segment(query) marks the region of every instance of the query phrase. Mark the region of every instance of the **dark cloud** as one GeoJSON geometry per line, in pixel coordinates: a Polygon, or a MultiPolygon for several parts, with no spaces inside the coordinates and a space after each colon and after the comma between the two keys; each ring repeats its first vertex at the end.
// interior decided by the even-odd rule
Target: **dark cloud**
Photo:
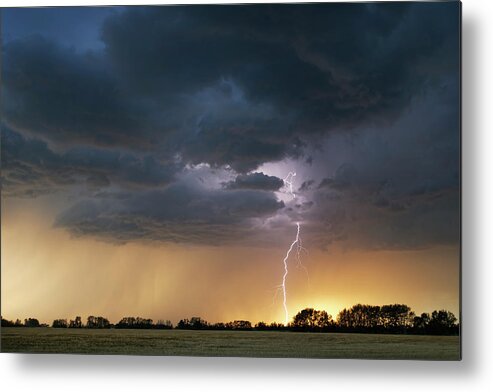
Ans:
{"type": "Polygon", "coordinates": [[[257,173],[246,174],[237,176],[234,181],[231,181],[224,184],[225,189],[245,189],[258,190],[277,191],[284,186],[284,181],[278,177],[265,175],[264,173],[255,172],[257,173]]]}
{"type": "MultiPolygon", "coordinates": [[[[344,149],[351,152],[349,162],[340,163],[330,176],[323,178],[311,196],[315,203],[315,207],[304,215],[309,222],[313,231],[312,239],[315,243],[328,244],[338,241],[352,247],[394,249],[427,247],[439,244],[445,245],[456,244],[460,242],[460,142],[458,86],[456,82],[443,84],[441,89],[429,94],[409,107],[408,111],[391,127],[369,130],[351,139],[344,149]]],[[[341,142],[334,142],[332,149],[341,149],[341,142]]]]}
{"type": "Polygon", "coordinates": [[[318,188],[328,187],[339,190],[343,190],[351,187],[355,185],[358,181],[359,174],[357,170],[353,165],[349,163],[345,163],[338,167],[333,178],[324,178],[320,183],[318,188]]]}
{"type": "Polygon", "coordinates": [[[2,96],[4,120],[10,127],[43,137],[54,142],[72,145],[80,143],[103,146],[114,145],[138,147],[150,143],[140,134],[139,109],[128,100],[123,98],[115,79],[104,65],[99,55],[93,53],[79,54],[72,48],[64,48],[39,36],[33,36],[6,44],[3,48],[2,79],[3,85],[2,96]]]}
{"type": "Polygon", "coordinates": [[[178,94],[190,94],[212,85],[225,76],[234,80],[245,93],[247,100],[272,103],[283,112],[296,114],[292,129],[282,131],[287,135],[296,132],[307,133],[351,125],[400,109],[433,75],[428,71],[432,66],[448,63],[451,68],[458,65],[457,49],[446,45],[452,36],[458,39],[458,15],[455,3],[405,5],[381,4],[377,6],[344,4],[268,5],[224,7],[220,6],[176,7],[130,9],[125,13],[107,19],[103,29],[103,37],[109,56],[134,90],[144,94],[169,97],[178,94]],[[455,16],[457,24],[450,22],[455,16]]]}
{"type": "Polygon", "coordinates": [[[40,194],[51,193],[63,186],[72,185],[76,184],[76,180],[71,171],[63,171],[59,172],[57,169],[59,157],[49,149],[45,143],[37,139],[29,141],[19,134],[3,127],[1,131],[2,182],[2,192],[3,196],[36,196],[40,194]]]}
{"type": "Polygon", "coordinates": [[[264,219],[273,215],[285,206],[282,202],[277,200],[273,193],[249,190],[210,190],[191,187],[183,184],[175,184],[161,191],[150,191],[135,193],[103,194],[98,197],[79,202],[60,215],[55,222],[57,226],[66,228],[75,235],[87,235],[118,242],[141,240],[148,241],[182,242],[218,245],[230,242],[241,242],[249,235],[255,234],[253,224],[258,219],[264,219]]]}
{"type": "Polygon", "coordinates": [[[306,192],[312,189],[313,184],[314,186],[315,180],[306,180],[308,181],[304,181],[299,188],[298,192],[306,192]]]}
{"type": "Polygon", "coordinates": [[[5,119],[14,128],[42,135],[53,142],[85,143],[151,149],[166,159],[177,153],[187,162],[231,167],[240,172],[249,172],[264,163],[302,155],[309,139],[343,128],[348,129],[368,122],[387,123],[398,115],[414,96],[447,73],[457,71],[459,58],[457,46],[449,44],[458,40],[458,7],[456,3],[437,3],[360,5],[338,4],[166,7],[132,7],[107,17],[102,28],[104,51],[82,54],[39,38],[11,40],[4,48],[3,80],[5,85],[5,119]]]}
{"type": "Polygon", "coordinates": [[[140,156],[115,150],[109,150],[85,147],[74,148],[62,153],[57,153],[51,150],[46,143],[38,139],[29,139],[16,132],[4,127],[1,134],[2,172],[2,191],[5,196],[36,196],[40,194],[50,193],[61,190],[66,190],[68,186],[76,186],[85,181],[92,190],[108,186],[112,183],[126,187],[150,187],[167,185],[174,180],[175,173],[179,170],[179,166],[170,164],[166,165],[161,164],[151,155],[140,156]]]}
{"type": "Polygon", "coordinates": [[[351,235],[350,242],[364,248],[377,249],[417,249],[440,245],[458,245],[460,236],[460,216],[458,208],[460,201],[458,192],[454,191],[443,195],[439,200],[424,200],[410,204],[406,209],[398,209],[396,213],[390,210],[388,214],[368,213],[359,217],[352,222],[348,222],[346,229],[351,235]]]}
{"type": "Polygon", "coordinates": [[[304,214],[308,221],[304,226],[304,240],[312,246],[329,247],[335,243],[349,248],[379,250],[424,249],[439,245],[446,246],[455,246],[459,243],[460,235],[460,218],[459,207],[460,199],[457,191],[452,191],[435,200],[423,200],[409,204],[406,208],[393,211],[387,206],[383,209],[373,205],[369,205],[344,199],[331,200],[330,197],[323,199],[319,198],[315,200],[316,208],[304,214]]]}
{"type": "MultiPolygon", "coordinates": [[[[321,247],[336,242],[364,248],[408,248],[458,242],[459,186],[459,31],[460,5],[456,2],[423,3],[136,7],[122,8],[110,13],[99,28],[100,38],[81,39],[79,47],[70,47],[39,26],[34,29],[39,35],[12,33],[2,48],[2,188],[4,196],[32,196],[56,190],[74,189],[84,184],[92,196],[62,214],[56,223],[78,235],[90,235],[114,241],[151,240],[208,243],[223,243],[258,233],[258,220],[269,220],[270,227],[285,227],[289,222],[302,221],[308,242],[321,247]],[[262,165],[285,160],[308,167],[296,201],[290,200],[285,209],[272,192],[280,190],[282,179],[257,172],[262,165]],[[211,176],[215,170],[236,175],[235,180],[224,184],[226,175],[199,189],[182,178],[199,166],[211,176]]],[[[91,13],[92,26],[99,17],[91,13]]],[[[69,42],[80,42],[71,35],[69,42]]],[[[54,12],[53,22],[61,16],[54,12]]],[[[28,17],[36,19],[35,10],[28,17]]]]}

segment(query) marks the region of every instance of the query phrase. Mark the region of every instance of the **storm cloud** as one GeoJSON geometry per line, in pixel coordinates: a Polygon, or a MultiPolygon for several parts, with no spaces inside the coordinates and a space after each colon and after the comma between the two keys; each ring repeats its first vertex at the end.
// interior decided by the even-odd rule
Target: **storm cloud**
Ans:
{"type": "Polygon", "coordinates": [[[264,173],[254,172],[256,173],[238,175],[233,182],[231,181],[224,184],[225,188],[230,189],[241,189],[264,190],[277,191],[284,185],[284,181],[278,177],[265,175],[264,173]]]}
{"type": "MultiPolygon", "coordinates": [[[[132,7],[101,10],[100,16],[88,12],[78,23],[93,26],[90,34],[79,39],[72,31],[59,38],[48,27],[14,28],[21,10],[3,12],[2,79],[2,190],[5,197],[33,197],[52,192],[67,194],[83,186],[87,191],[57,218],[57,225],[78,234],[119,242],[146,240],[217,244],[238,241],[280,225],[302,220],[310,243],[324,247],[336,242],[369,248],[411,248],[457,242],[458,236],[460,135],[459,130],[459,4],[454,2],[422,3],[132,7]],[[297,177],[298,200],[282,200],[283,174],[275,166],[289,164],[307,174],[297,177]],[[208,171],[205,180],[191,174],[208,171]]],[[[50,19],[50,11],[39,9],[39,18],[50,19]]],[[[36,19],[36,10],[29,10],[29,20],[36,19]]],[[[52,13],[54,24],[61,12],[52,13]]]]}
{"type": "Polygon", "coordinates": [[[149,191],[136,193],[102,194],[97,198],[81,201],[59,215],[56,221],[57,226],[68,228],[74,235],[87,235],[101,237],[111,241],[124,242],[135,240],[156,241],[218,245],[239,240],[242,236],[254,234],[252,226],[256,219],[262,219],[271,216],[284,207],[284,203],[277,200],[273,193],[245,190],[229,191],[200,189],[181,184],[177,184],[160,191],[149,191]]]}
{"type": "Polygon", "coordinates": [[[62,153],[53,152],[44,141],[34,138],[26,138],[20,134],[7,128],[2,128],[2,178],[3,194],[9,196],[33,196],[60,191],[69,186],[86,185],[90,188],[98,189],[115,184],[129,188],[164,186],[172,182],[180,166],[170,164],[164,165],[155,160],[151,155],[138,156],[127,152],[115,150],[107,150],[91,147],[74,147],[62,153]]]}

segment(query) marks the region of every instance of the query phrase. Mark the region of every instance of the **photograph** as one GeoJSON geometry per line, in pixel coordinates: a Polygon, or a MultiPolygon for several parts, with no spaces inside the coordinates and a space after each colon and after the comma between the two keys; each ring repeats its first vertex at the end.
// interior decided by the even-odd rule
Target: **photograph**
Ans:
{"type": "Polygon", "coordinates": [[[0,85],[1,179],[1,314],[0,347],[1,353],[163,356],[461,361],[462,186],[461,63],[462,4],[457,1],[370,2],[12,7],[0,8],[1,81],[0,85]]]}

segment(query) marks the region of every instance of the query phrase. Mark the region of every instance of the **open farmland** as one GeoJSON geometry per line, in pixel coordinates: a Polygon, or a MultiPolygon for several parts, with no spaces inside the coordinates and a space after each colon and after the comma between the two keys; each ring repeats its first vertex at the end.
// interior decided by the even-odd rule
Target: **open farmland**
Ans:
{"type": "Polygon", "coordinates": [[[436,336],[324,333],[301,333],[266,331],[201,331],[179,330],[125,330],[111,329],[101,330],[79,329],[25,328],[1,328],[1,352],[38,353],[122,354],[134,355],[201,356],[275,357],[320,358],[404,359],[445,360],[460,360],[460,341],[458,336],[436,336]]]}

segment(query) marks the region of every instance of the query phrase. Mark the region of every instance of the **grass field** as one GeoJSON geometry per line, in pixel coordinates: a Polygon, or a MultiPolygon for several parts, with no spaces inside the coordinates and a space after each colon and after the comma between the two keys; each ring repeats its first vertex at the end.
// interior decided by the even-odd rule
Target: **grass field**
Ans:
{"type": "Polygon", "coordinates": [[[160,355],[177,356],[221,356],[266,357],[329,358],[403,359],[450,360],[458,360],[460,356],[459,336],[379,335],[373,334],[311,333],[269,332],[219,331],[153,330],[91,330],[36,328],[1,328],[1,352],[37,353],[71,353],[104,354],[160,355]]]}

